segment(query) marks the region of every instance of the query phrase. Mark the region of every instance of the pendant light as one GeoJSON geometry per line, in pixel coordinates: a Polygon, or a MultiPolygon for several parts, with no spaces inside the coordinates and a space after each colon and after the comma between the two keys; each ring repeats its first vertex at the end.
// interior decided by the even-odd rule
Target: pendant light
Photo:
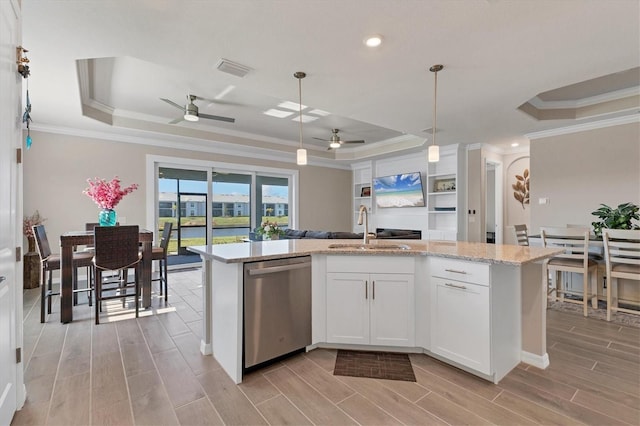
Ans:
{"type": "Polygon", "coordinates": [[[307,151],[303,147],[303,141],[302,118],[302,108],[301,85],[301,80],[306,77],[306,73],[300,71],[294,73],[294,77],[298,79],[299,97],[299,130],[300,136],[299,147],[297,150],[297,165],[307,165],[307,151]]]}
{"type": "Polygon", "coordinates": [[[436,134],[437,130],[436,126],[437,112],[437,73],[443,69],[443,65],[438,64],[432,66],[429,70],[435,74],[434,83],[434,102],[433,115],[432,138],[432,143],[428,149],[428,162],[439,162],[439,147],[436,143],[436,134]]]}

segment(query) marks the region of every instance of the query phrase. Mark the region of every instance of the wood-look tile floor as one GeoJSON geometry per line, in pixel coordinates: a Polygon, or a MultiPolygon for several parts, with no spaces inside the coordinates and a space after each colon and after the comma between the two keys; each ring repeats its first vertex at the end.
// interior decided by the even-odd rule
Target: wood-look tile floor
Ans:
{"type": "Polygon", "coordinates": [[[551,365],[545,371],[521,364],[496,386],[424,355],[411,355],[417,382],[411,382],[332,376],[336,351],[319,349],[293,357],[247,376],[241,385],[234,385],[213,358],[199,354],[199,335],[201,331],[201,270],[169,273],[170,297],[168,305],[154,297],[154,308],[139,319],[128,319],[94,325],[91,310],[85,305],[74,307],[74,322],[65,326],[58,321],[59,304],[45,324],[39,324],[39,290],[26,290],[24,297],[24,356],[27,403],[14,417],[12,425],[111,425],[328,424],[474,424],[591,424],[595,425],[640,424],[640,329],[622,326],[560,312],[548,311],[548,342],[551,365]]]}

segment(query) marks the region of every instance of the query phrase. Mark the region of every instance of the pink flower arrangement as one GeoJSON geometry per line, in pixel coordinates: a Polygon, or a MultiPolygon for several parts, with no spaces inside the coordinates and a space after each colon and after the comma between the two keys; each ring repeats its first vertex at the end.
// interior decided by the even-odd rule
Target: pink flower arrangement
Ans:
{"type": "Polygon", "coordinates": [[[138,188],[138,184],[133,184],[123,189],[120,184],[120,179],[116,176],[110,181],[100,178],[95,178],[94,180],[88,179],[89,187],[84,190],[83,193],[88,196],[102,209],[114,209],[117,204],[121,201],[123,197],[138,188]]]}

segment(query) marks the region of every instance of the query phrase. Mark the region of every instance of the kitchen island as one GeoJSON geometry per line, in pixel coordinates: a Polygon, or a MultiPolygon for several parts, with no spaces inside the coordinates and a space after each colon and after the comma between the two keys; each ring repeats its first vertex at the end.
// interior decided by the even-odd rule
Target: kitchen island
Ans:
{"type": "Polygon", "coordinates": [[[535,247],[444,241],[407,240],[390,242],[377,240],[366,246],[350,240],[284,240],[188,247],[203,258],[203,327],[201,353],[214,355],[227,374],[238,384],[243,380],[243,267],[249,262],[312,256],[312,301],[311,305],[312,343],[307,349],[318,347],[352,348],[426,353],[496,383],[521,361],[545,369],[549,363],[546,347],[546,281],[542,277],[542,260],[560,252],[558,250],[535,247]]]}

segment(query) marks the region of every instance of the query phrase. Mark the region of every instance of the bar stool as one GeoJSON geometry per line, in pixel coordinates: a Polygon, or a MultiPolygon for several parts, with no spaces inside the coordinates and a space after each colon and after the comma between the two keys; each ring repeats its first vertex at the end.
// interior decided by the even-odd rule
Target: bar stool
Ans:
{"type": "Polygon", "coordinates": [[[633,280],[640,282],[640,230],[622,230],[604,229],[603,234],[606,268],[606,275],[608,278],[609,284],[607,288],[607,321],[611,321],[611,311],[617,311],[639,315],[640,311],[618,307],[618,278],[633,280]]]}
{"type": "Polygon", "coordinates": [[[171,222],[165,222],[162,235],[159,246],[157,246],[152,248],[152,261],[159,261],[159,278],[154,279],[151,281],[159,281],[160,293],[161,297],[163,294],[163,284],[164,286],[164,294],[165,302],[168,302],[168,279],[167,256],[168,246],[171,235],[173,223],[171,222]]]}
{"type": "Polygon", "coordinates": [[[554,273],[553,277],[556,284],[549,292],[556,291],[556,299],[565,302],[583,304],[583,315],[588,317],[588,302],[592,299],[592,306],[597,309],[597,291],[596,287],[597,271],[597,262],[589,257],[589,228],[541,227],[542,247],[553,248],[562,248],[565,253],[546,259],[543,263],[543,277],[548,276],[549,271],[554,273]],[[582,302],[564,298],[564,294],[580,294],[564,289],[559,272],[579,273],[583,275],[583,285],[582,302]],[[589,273],[592,291],[589,293],[589,273]]]}
{"type": "Polygon", "coordinates": [[[516,240],[518,245],[523,246],[529,246],[528,234],[527,225],[525,224],[522,224],[518,225],[514,225],[514,228],[516,240]]]}
{"type": "MultiPolygon", "coordinates": [[[[59,254],[52,253],[50,247],[44,225],[37,225],[32,227],[38,253],[40,258],[41,268],[41,315],[40,317],[41,323],[45,323],[45,302],[47,305],[47,314],[51,314],[52,302],[51,298],[56,295],[60,295],[60,292],[54,292],[52,286],[53,272],[61,269],[61,258],[59,254]]],[[[87,288],[81,289],[77,289],[77,268],[82,267],[92,267],[92,262],[93,254],[88,252],[73,252],[73,290],[74,296],[79,292],[89,292],[89,305],[91,305],[93,286],[90,273],[87,277],[87,288]]]]}
{"type": "Polygon", "coordinates": [[[115,226],[111,227],[99,226],[94,228],[94,245],[95,255],[93,259],[95,271],[95,323],[99,325],[100,312],[102,305],[102,301],[119,298],[123,299],[123,306],[127,297],[133,297],[135,304],[135,318],[139,317],[140,277],[140,263],[142,256],[139,251],[139,226],[115,226]],[[114,282],[105,283],[102,279],[103,271],[118,271],[122,272],[121,278],[114,282]],[[126,273],[131,268],[135,268],[135,277],[133,286],[129,286],[126,273]],[[128,291],[131,287],[135,288],[133,293],[128,291]],[[113,287],[107,284],[114,284],[113,287]]]}

